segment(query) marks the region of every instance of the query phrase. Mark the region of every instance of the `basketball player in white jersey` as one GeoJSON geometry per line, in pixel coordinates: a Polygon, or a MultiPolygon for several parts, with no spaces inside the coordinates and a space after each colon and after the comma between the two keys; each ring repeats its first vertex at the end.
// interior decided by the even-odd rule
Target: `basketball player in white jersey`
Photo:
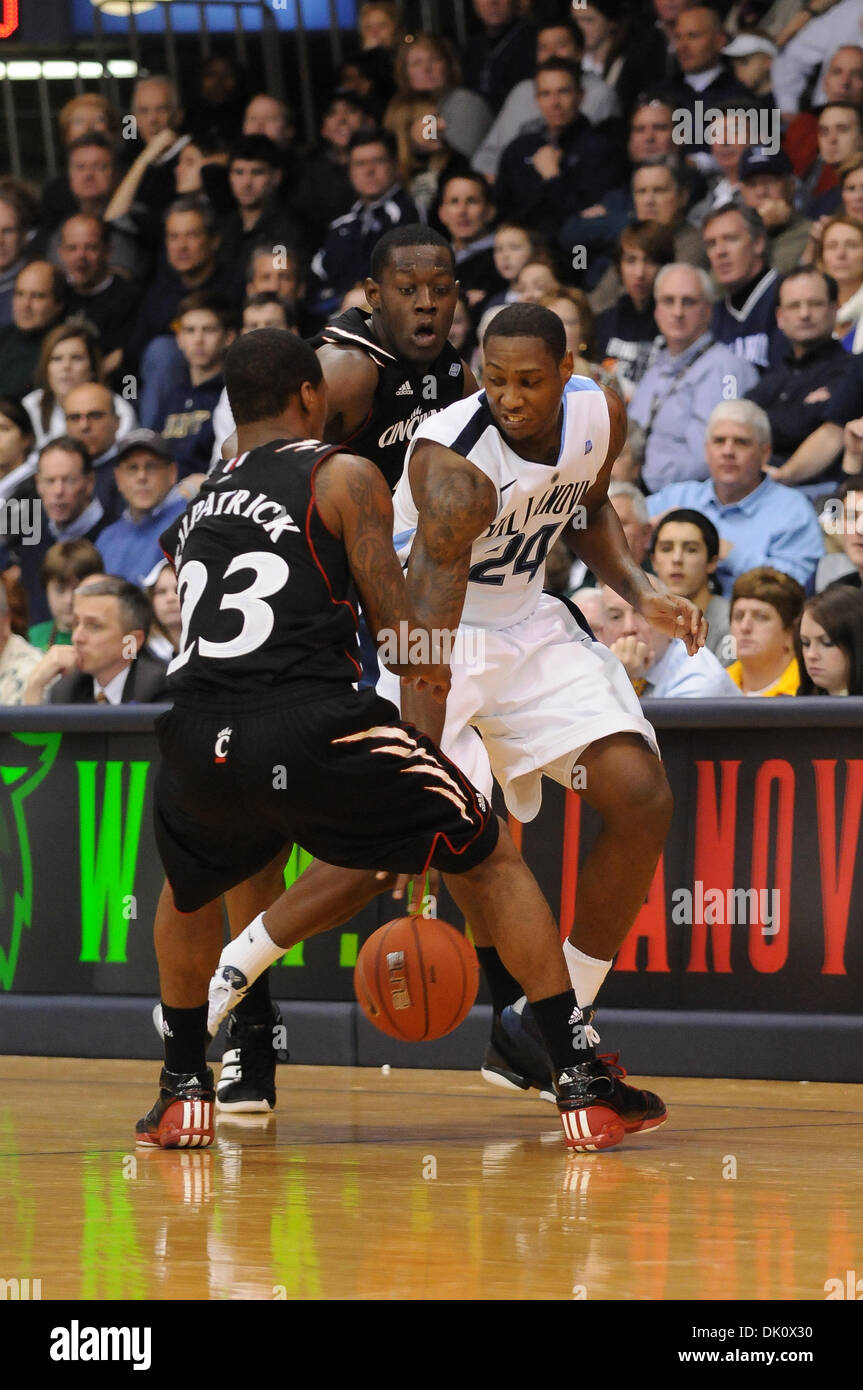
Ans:
{"type": "MultiPolygon", "coordinates": [[[[612,465],[626,438],[626,412],[617,395],[576,376],[560,319],[542,305],[518,304],[503,309],[485,334],[485,390],[440,412],[417,428],[394,499],[396,548],[407,565],[408,589],[418,614],[429,629],[460,629],[446,711],[417,691],[401,691],[402,716],[426,731],[482,792],[490,797],[493,772],[515,817],[528,822],[540,809],[542,775],[575,789],[602,818],[603,829],[579,873],[575,923],[564,951],[584,1025],[579,1066],[587,1106],[600,1100],[619,1112],[626,1132],[655,1127],[667,1117],[660,1099],[621,1083],[622,1069],[597,1057],[592,1023],[597,994],[649,888],[670,822],[672,799],[653,733],[621,662],[589,635],[572,605],[542,591],[546,553],[568,524],[575,527],[578,553],[602,582],[623,595],[660,631],[683,638],[691,655],[703,645],[708,625],[690,601],[653,589],[631,554],[607,492],[612,465]]],[[[496,1084],[524,1089],[532,1085],[553,1099],[549,1072],[528,1010],[499,1007],[490,960],[495,903],[490,900],[486,921],[469,918],[495,1003],[495,1026],[482,1075],[496,1084]]],[[[398,702],[397,681],[384,675],[378,690],[398,702]]],[[[447,886],[458,904],[459,884],[447,878],[447,886]]]]}

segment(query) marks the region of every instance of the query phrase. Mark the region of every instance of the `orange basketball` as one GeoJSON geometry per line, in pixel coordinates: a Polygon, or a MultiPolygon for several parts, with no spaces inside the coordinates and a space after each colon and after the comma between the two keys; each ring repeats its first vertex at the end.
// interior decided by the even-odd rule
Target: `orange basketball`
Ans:
{"type": "Polygon", "coordinates": [[[455,1029],[466,1017],[476,998],[479,980],[477,955],[463,934],[444,921],[411,916],[396,919],[378,928],[362,946],[354,970],[355,995],[368,1019],[383,1032],[402,1041],[415,1042],[440,1038],[455,1029]]]}

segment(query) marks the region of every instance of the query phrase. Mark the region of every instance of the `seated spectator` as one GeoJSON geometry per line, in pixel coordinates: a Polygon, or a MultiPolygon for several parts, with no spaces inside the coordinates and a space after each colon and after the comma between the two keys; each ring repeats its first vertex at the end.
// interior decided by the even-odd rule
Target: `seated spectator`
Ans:
{"type": "Polygon", "coordinates": [[[519,302],[541,303],[543,298],[560,293],[562,286],[551,256],[543,252],[534,252],[531,258],[522,267],[518,274],[516,282],[517,298],[519,302]]]}
{"type": "MultiPolygon", "coordinates": [[[[68,424],[62,403],[70,391],[84,383],[103,383],[103,361],[98,338],[93,326],[83,319],[70,319],[52,330],[45,338],[35,376],[36,388],[23,398],[22,404],[30,415],[38,449],[49,440],[66,432],[68,424]]],[[[125,434],[136,427],[137,420],[131,403],[115,394],[113,399],[118,435],[125,434]]]]}
{"type": "Polygon", "coordinates": [[[712,651],[706,645],[690,656],[683,640],[659,633],[624,599],[606,586],[602,588],[603,608],[603,640],[622,663],[640,698],[715,698],[738,697],[740,692],[712,651]]]}
{"type": "Polygon", "coordinates": [[[723,594],[729,597],[736,576],[758,566],[767,565],[789,574],[805,587],[812,579],[825,542],[809,499],[763,475],[771,450],[770,424],[764,410],[748,400],[721,401],[710,414],[705,448],[710,478],[703,482],[692,481],[668,484],[646,500],[650,516],[661,517],[670,509],[691,508],[708,516],[720,534],[720,558],[715,572],[723,594]]]}
{"type": "Polygon", "coordinates": [[[772,87],[772,63],[780,50],[768,35],[757,30],[746,32],[738,32],[734,39],[722,49],[722,57],[729,61],[735,80],[751,94],[762,99],[765,106],[772,107],[776,105],[772,87]]]}
{"type": "Polygon", "coordinates": [[[437,216],[453,246],[457,278],[474,318],[478,320],[489,298],[497,296],[507,287],[495,267],[493,246],[495,240],[489,228],[494,218],[494,208],[488,186],[482,176],[470,171],[451,173],[440,181],[437,216]]]}
{"type": "Polygon", "coordinates": [[[296,320],[283,299],[274,293],[259,293],[247,299],[243,307],[242,316],[242,333],[249,332],[264,328],[278,328],[296,331],[296,320]]]}
{"type": "Polygon", "coordinates": [[[179,651],[182,629],[182,623],[176,575],[171,564],[163,558],[150,574],[145,583],[145,590],[153,607],[153,618],[145,651],[160,660],[170,663],[179,651]]]}
{"type": "Polygon", "coordinates": [[[70,314],[85,318],[98,329],[101,353],[110,358],[106,370],[113,371],[120,363],[123,349],[133,330],[142,297],[141,291],[122,276],[113,274],[109,268],[110,233],[106,223],[95,216],[76,214],[61,225],[56,253],[68,284],[67,309],[70,314]]]}
{"type": "Polygon", "coordinates": [[[840,208],[839,171],[843,164],[863,150],[863,119],[859,108],[849,103],[834,102],[821,108],[818,118],[818,144],[820,164],[832,175],[828,189],[804,203],[803,210],[807,217],[815,219],[832,215],[840,208]]]}
{"type": "Polygon", "coordinates": [[[836,180],[836,171],[824,162],[819,153],[817,108],[835,103],[849,103],[859,108],[863,101],[863,49],[856,43],[842,44],[834,51],[825,71],[814,110],[801,111],[787,124],[783,137],[783,146],[789,155],[795,172],[803,181],[801,196],[807,202],[834,187],[836,180]]]}
{"type": "Polygon", "coordinates": [[[670,230],[656,222],[633,222],[622,232],[615,254],[615,263],[623,291],[615,303],[599,315],[597,321],[597,351],[608,370],[616,372],[625,401],[630,400],[647,367],[658,331],[655,315],[654,287],[658,271],[674,260],[674,242],[670,230]]]}
{"type": "Polygon", "coordinates": [[[584,48],[581,64],[582,72],[598,78],[614,91],[622,72],[626,50],[631,39],[630,28],[630,13],[622,0],[590,0],[572,8],[573,17],[582,37],[584,48]]]}
{"type": "Polygon", "coordinates": [[[388,126],[396,136],[400,180],[425,221],[437,201],[440,181],[451,171],[468,169],[466,158],[456,153],[449,143],[447,126],[437,107],[427,98],[418,96],[409,99],[397,109],[388,126]]]}
{"type": "MultiPolygon", "coordinates": [[[[70,145],[68,151],[68,180],[74,203],[69,215],[79,214],[104,220],[120,175],[115,147],[107,136],[97,133],[82,135],[70,145]]],[[[150,253],[141,243],[133,226],[118,221],[108,224],[109,238],[108,261],[110,270],[133,279],[142,278],[149,269],[150,253]]],[[[50,239],[47,254],[50,259],[56,259],[58,238],[56,232],[50,239]]]]}
{"type": "Polygon", "coordinates": [[[160,557],[159,535],[185,509],[188,500],[176,490],[178,469],[168,445],[157,433],[145,430],[134,431],[123,443],[114,460],[115,479],[126,509],[121,518],[100,532],[97,543],[106,570],[142,586],[160,557]]]}
{"type": "Polygon", "coordinates": [[[623,388],[616,374],[605,364],[600,363],[596,340],[596,327],[594,315],[587,296],[583,290],[565,285],[556,295],[545,296],[540,302],[557,314],[563,323],[566,333],[567,350],[573,353],[573,374],[590,378],[603,385],[608,385],[622,395],[623,388]]]}
{"type": "Polygon", "coordinates": [[[715,590],[714,578],[719,556],[719,535],[713,523],[700,512],[683,508],[665,514],[655,529],[651,545],[650,555],[653,571],[670,592],[687,598],[699,607],[708,621],[709,629],[706,644],[724,666],[730,665],[733,650],[727,641],[730,625],[730,602],[715,590]]]}
{"type": "Polygon", "coordinates": [[[847,217],[863,222],[863,153],[858,153],[843,163],[838,172],[841,202],[841,210],[847,217]]]}
{"type": "Polygon", "coordinates": [[[28,510],[19,506],[19,527],[17,531],[7,530],[0,557],[0,570],[5,571],[14,565],[19,567],[21,581],[27,596],[31,623],[36,624],[48,620],[51,614],[40,580],[41,566],[47,552],[56,541],[84,538],[93,542],[106,524],[104,508],[94,493],[93,466],[86,448],[72,436],[63,436],[46,444],[40,452],[33,486],[23,485],[26,492],[17,498],[19,503],[36,497],[41,501],[42,523],[38,528],[23,529],[28,510]]]}
{"type": "Polygon", "coordinates": [[[715,338],[761,370],[778,362],[786,345],[776,324],[774,308],[776,295],[777,272],[768,265],[766,257],[767,233],[759,215],[746,205],[731,204],[711,212],[704,221],[702,232],[712,271],[722,297],[714,306],[712,329],[715,338]]]}
{"type": "Polygon", "coordinates": [[[797,636],[797,653],[801,671],[798,695],[855,696],[863,695],[863,595],[836,584],[805,602],[797,636]]]}
{"type": "Polygon", "coordinates": [[[80,583],[73,600],[74,618],[72,646],[52,646],[33,669],[26,687],[23,704],[119,704],[157,702],[165,697],[166,664],[142,651],[152,622],[152,609],[147,595],[128,581],[114,575],[95,576],[80,583]]]}
{"type": "Polygon", "coordinates": [[[263,92],[252,97],[244,112],[242,131],[244,137],[261,135],[271,140],[278,150],[283,176],[283,181],[279,196],[286,199],[293,189],[302,171],[303,161],[294,146],[296,134],[296,118],[294,112],[287,102],[263,92]]]}
{"type": "Polygon", "coordinates": [[[796,694],[800,681],[800,671],[795,654],[795,635],[805,596],[802,586],[787,574],[766,566],[759,566],[738,576],[733,586],[730,609],[730,628],[736,660],[728,667],[728,675],[747,697],[768,697],[796,694]]]}
{"type": "Polygon", "coordinates": [[[483,98],[495,114],[500,110],[507,95],[518,82],[530,76],[533,70],[535,51],[535,32],[521,16],[523,12],[519,0],[472,0],[472,7],[482,27],[481,32],[472,36],[461,51],[461,66],[469,86],[483,98]]]}
{"type": "Polygon", "coordinates": [[[0,499],[7,499],[21,483],[35,472],[36,464],[35,451],[35,438],[32,421],[24,406],[14,400],[0,398],[0,499]]]}
{"type": "Polygon", "coordinates": [[[863,493],[859,479],[846,479],[839,487],[821,519],[826,531],[834,536],[838,533],[842,550],[834,550],[825,555],[819,563],[815,580],[815,590],[818,594],[835,582],[858,589],[863,588],[863,493]],[[837,510],[841,506],[841,520],[837,526],[837,510]]]}
{"type": "Polygon", "coordinates": [[[707,193],[689,212],[689,221],[699,227],[707,213],[735,199],[740,193],[740,165],[745,154],[752,148],[751,129],[752,122],[734,106],[724,105],[712,109],[707,131],[709,150],[695,157],[707,183],[707,193]]]}
{"type": "Polygon", "coordinates": [[[713,289],[704,270],[681,264],[664,265],[655,278],[656,321],[666,343],[637,386],[630,404],[630,416],[644,428],[646,439],[642,480],[650,492],[672,483],[707,478],[708,470],[704,455],[704,439],[707,422],[716,403],[731,393],[741,395],[757,384],[758,371],[716,340],[710,330],[713,289]]]}
{"type": "Polygon", "coordinates": [[[374,129],[374,121],[360,97],[351,91],[339,90],[325,108],[320,128],[320,144],[306,159],[295,191],[294,206],[306,223],[308,244],[318,246],[323,244],[330,224],[349,211],[356,196],[348,174],[350,140],[358,131],[374,129]]]}
{"type": "MultiPolygon", "coordinates": [[[[746,89],[739,83],[722,57],[722,52],[728,41],[719,15],[709,7],[697,5],[685,9],[677,16],[674,32],[675,55],[683,79],[667,84],[665,93],[672,107],[694,112],[697,103],[701,103],[701,109],[714,108],[725,102],[742,106],[749,95],[746,89]]],[[[696,151],[705,147],[703,140],[694,139],[691,148],[696,151]]]]}
{"type": "Polygon", "coordinates": [[[155,423],[171,451],[180,478],[207,471],[214,446],[213,416],[224,387],[222,369],[227,351],[241,329],[239,316],[228,301],[219,296],[198,292],[187,297],[178,308],[177,325],[177,341],[186,365],[186,373],[162,396],[162,413],[155,423]]]}
{"type": "Polygon", "coordinates": [[[113,395],[108,387],[96,382],[88,382],[72,388],[63,399],[66,433],[83,444],[91,458],[94,481],[94,495],[103,505],[107,524],[119,517],[122,507],[121,500],[117,491],[112,466],[117,453],[120,431],[120,420],[113,395]]]}
{"type": "Polygon", "coordinates": [[[16,277],[12,301],[12,321],[7,325],[0,327],[0,395],[21,399],[32,387],[43,343],[47,334],[65,315],[66,288],[63,274],[47,261],[33,261],[24,267],[16,277]]]}
{"type": "Polygon", "coordinates": [[[298,318],[300,301],[304,293],[300,259],[297,252],[288,247],[275,250],[269,245],[262,245],[254,248],[250,254],[246,274],[246,303],[262,294],[276,295],[284,305],[287,315],[293,322],[298,318]]]}
{"type": "MultiPolygon", "coordinates": [[[[526,77],[512,88],[493,124],[474,153],[472,160],[473,167],[492,181],[496,179],[501,156],[505,148],[535,122],[543,119],[536,101],[534,77],[526,77]]],[[[559,58],[579,66],[584,50],[584,41],[578,28],[569,21],[552,19],[537,28],[536,43],[536,67],[551,58],[559,58]]],[[[603,79],[581,66],[582,95],[579,110],[594,126],[620,114],[620,104],[615,92],[603,79]]]]}
{"type": "Polygon", "coordinates": [[[550,59],[538,67],[536,74],[536,99],[543,119],[539,128],[519,136],[502,152],[495,192],[497,204],[509,214],[551,240],[557,238],[562,218],[574,216],[623,181],[625,167],[617,139],[605,129],[592,126],[579,110],[581,94],[579,70],[563,59],[550,59]]]}
{"type": "Polygon", "coordinates": [[[183,126],[184,114],[175,84],[166,76],[152,74],[138,79],[133,90],[131,112],[134,122],[135,140],[129,143],[135,157],[130,167],[113,193],[104,215],[105,221],[125,225],[124,219],[131,217],[131,226],[145,236],[149,233],[153,239],[159,238],[164,212],[180,191],[193,191],[178,188],[176,178],[183,156],[191,146],[190,135],[180,135],[183,126]]]}
{"type": "Polygon", "coordinates": [[[41,652],[13,630],[8,596],[5,584],[0,584],[0,706],[6,707],[22,705],[25,689],[30,676],[41,660],[41,652]]]}
{"type": "Polygon", "coordinates": [[[1,178],[0,183],[0,326],[10,324],[12,316],[12,297],[16,278],[27,262],[29,245],[38,221],[39,209],[38,200],[26,184],[11,178],[1,178]]]}
{"type": "Polygon", "coordinates": [[[104,573],[104,567],[101,555],[92,542],[83,538],[58,542],[50,547],[45,554],[40,571],[40,583],[44,591],[51,617],[30,627],[27,635],[29,643],[43,652],[53,645],[70,645],[73,622],[73,595],[81,581],[91,575],[104,573]]]}
{"type": "Polygon", "coordinates": [[[335,309],[341,297],[356,281],[359,276],[368,274],[372,248],[384,233],[396,226],[418,221],[417,209],[398,182],[396,141],[390,130],[357,132],[350,140],[348,173],[357,200],[348,213],[331,223],[323,246],[313,258],[309,294],[312,310],[320,319],[335,309]]]}
{"type": "Polygon", "coordinates": [[[265,135],[241,136],[231,148],[228,165],[228,180],[236,208],[221,221],[221,256],[228,262],[245,261],[254,245],[269,241],[272,245],[299,246],[303,234],[299,223],[279,197],[283,176],[283,161],[278,147],[265,135]]]}
{"type": "Polygon", "coordinates": [[[445,124],[448,147],[468,158],[473,154],[492,122],[492,112],[481,96],[462,85],[462,74],[452,46],[446,38],[420,34],[401,45],[395,60],[396,93],[389,104],[382,124],[395,132],[401,110],[410,106],[418,96],[437,111],[445,124]]]}
{"type": "MultiPolygon", "coordinates": [[[[782,365],[766,372],[758,383],[746,391],[747,397],[765,410],[770,420],[773,448],[770,477],[785,483],[783,466],[801,444],[824,420],[834,392],[847,375],[851,358],[833,335],[836,319],[838,291],[834,278],[811,266],[786,272],[779,283],[776,319],[789,344],[782,365]]],[[[800,484],[801,488],[811,494],[824,492],[832,481],[842,478],[838,460],[836,465],[814,485],[800,484]]]]}
{"type": "Polygon", "coordinates": [[[796,211],[794,204],[796,183],[789,157],[780,149],[773,153],[761,146],[754,146],[743,152],[738,169],[741,201],[759,214],[767,232],[767,252],[770,265],[782,275],[798,265],[809,242],[812,223],[796,211]]]}
{"type": "Polygon", "coordinates": [[[518,278],[522,270],[531,260],[537,248],[529,230],[521,224],[506,221],[498,223],[494,233],[493,252],[495,270],[508,287],[486,301],[486,309],[518,301],[520,297],[518,290],[518,278]]]}
{"type": "Polygon", "coordinates": [[[401,7],[392,0],[366,0],[359,7],[357,14],[357,26],[361,47],[364,52],[372,49],[383,48],[394,53],[402,38],[401,7]]]}
{"type": "Polygon", "coordinates": [[[859,325],[863,311],[863,223],[842,215],[830,219],[825,225],[821,239],[821,253],[817,267],[832,278],[838,286],[838,309],[836,315],[836,333],[843,346],[853,354],[863,350],[863,328],[859,325]]]}
{"type": "MultiPolygon", "coordinates": [[[[81,94],[69,100],[60,111],[58,121],[62,143],[67,156],[72,144],[83,136],[95,133],[108,137],[110,145],[120,131],[119,113],[103,95],[90,92],[81,94]]],[[[76,198],[70,190],[68,169],[47,182],[43,190],[40,219],[40,241],[49,238],[64,219],[79,210],[76,198]]]]}

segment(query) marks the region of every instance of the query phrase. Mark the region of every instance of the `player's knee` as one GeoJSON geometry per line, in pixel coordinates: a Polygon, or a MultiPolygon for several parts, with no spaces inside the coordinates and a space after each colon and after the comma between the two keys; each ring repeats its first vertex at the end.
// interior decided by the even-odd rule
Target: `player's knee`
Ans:
{"type": "Polygon", "coordinates": [[[626,791],[626,805],[629,816],[636,819],[641,829],[656,836],[664,841],[669,829],[673,810],[673,797],[663,765],[656,757],[648,754],[640,762],[637,768],[633,768],[632,778],[628,783],[626,791]]]}

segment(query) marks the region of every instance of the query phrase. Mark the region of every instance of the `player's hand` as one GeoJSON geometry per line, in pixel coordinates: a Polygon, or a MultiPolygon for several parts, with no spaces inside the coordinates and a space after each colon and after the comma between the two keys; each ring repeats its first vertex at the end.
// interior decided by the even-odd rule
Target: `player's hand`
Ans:
{"type": "Polygon", "coordinates": [[[609,649],[622,663],[630,679],[634,681],[642,678],[653,663],[654,654],[645,642],[632,635],[616,639],[609,649]]]}
{"type": "MultiPolygon", "coordinates": [[[[436,915],[436,901],[440,892],[440,875],[437,870],[429,869],[426,875],[399,874],[391,896],[398,901],[402,901],[408,890],[408,900],[405,906],[407,915],[421,915],[427,898],[433,910],[430,915],[436,915]]],[[[377,880],[383,880],[389,876],[387,871],[381,871],[376,874],[377,880]]]]}
{"type": "Polygon", "coordinates": [[[445,664],[434,666],[421,667],[416,675],[405,675],[400,678],[402,686],[413,688],[420,692],[427,691],[435,701],[441,704],[445,703],[451,687],[451,671],[449,666],[445,664]]]}
{"type": "Polygon", "coordinates": [[[674,638],[680,638],[685,642],[689,655],[694,655],[705,643],[708,630],[708,624],[700,609],[689,600],[681,596],[651,590],[641,596],[637,608],[640,613],[653,628],[674,638]]]}

